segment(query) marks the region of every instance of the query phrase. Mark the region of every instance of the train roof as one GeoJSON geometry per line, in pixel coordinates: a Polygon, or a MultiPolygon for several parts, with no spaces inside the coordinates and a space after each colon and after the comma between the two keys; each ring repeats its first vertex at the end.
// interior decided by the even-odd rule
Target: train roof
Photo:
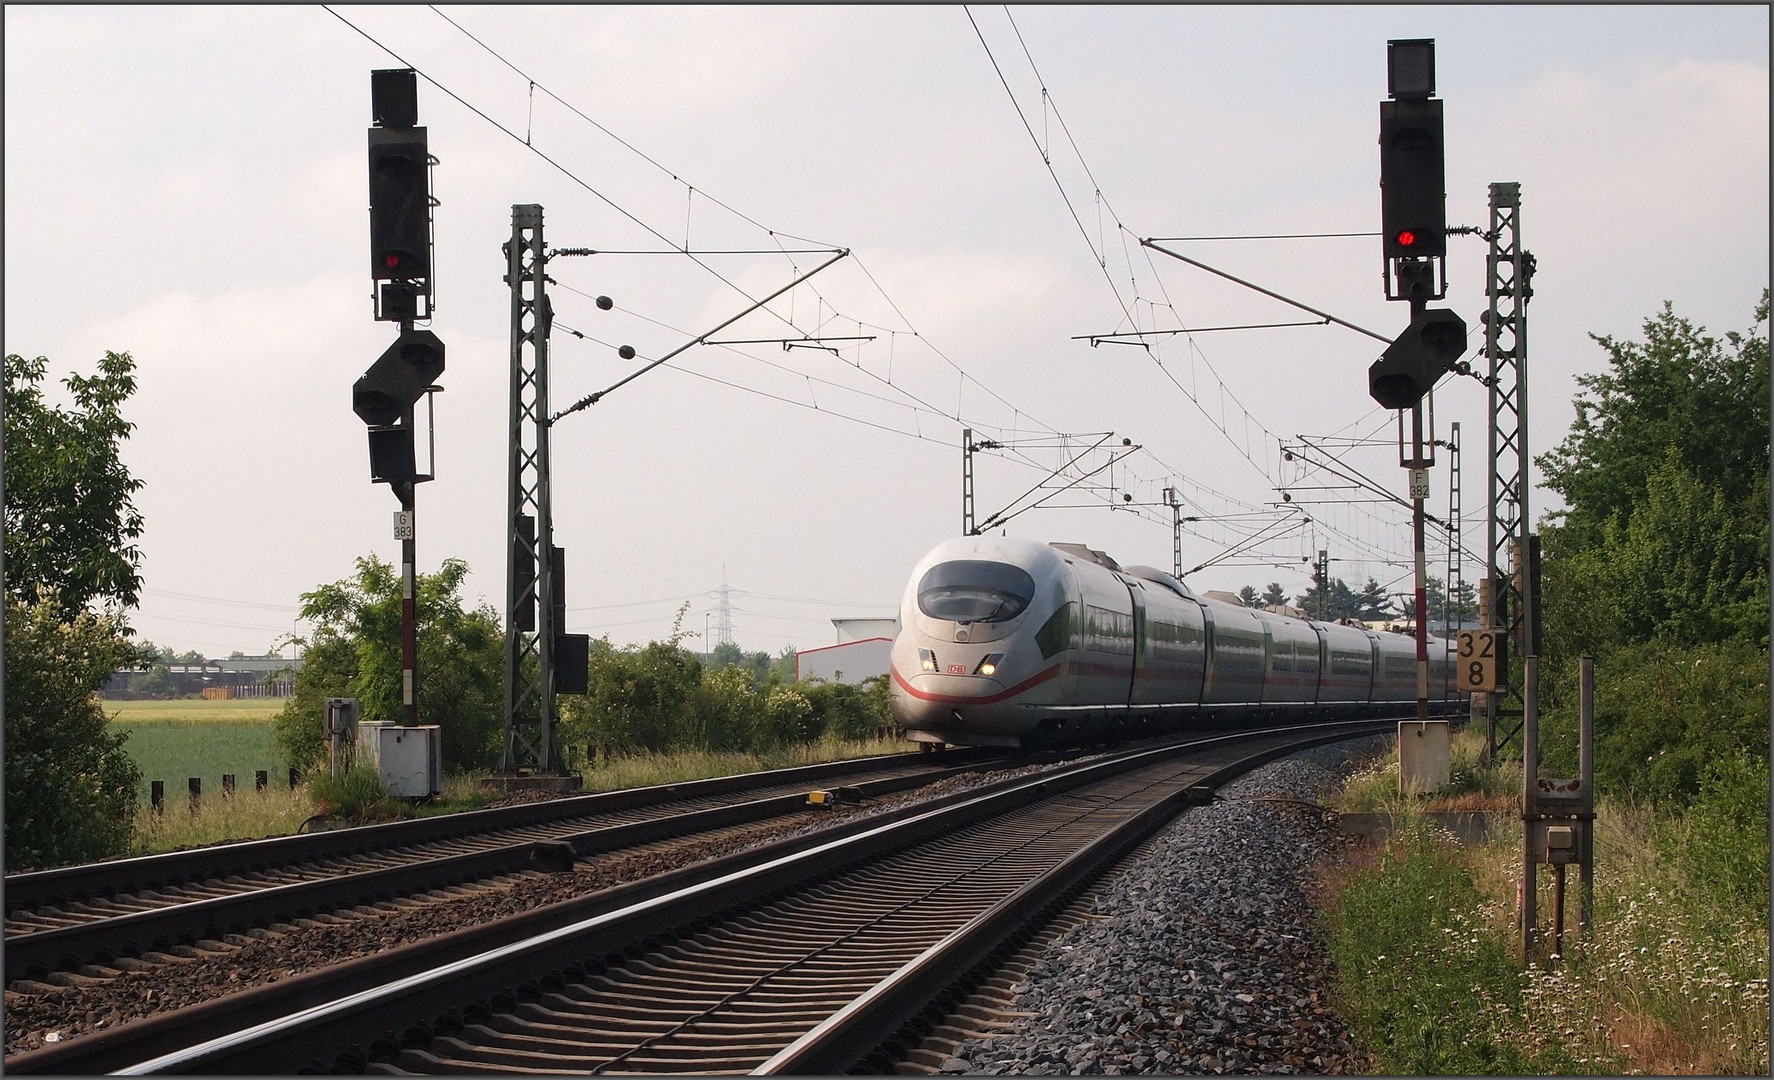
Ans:
{"type": "Polygon", "coordinates": [[[1061,542],[1050,542],[1050,547],[1114,571],[1119,571],[1123,569],[1120,564],[1105,552],[1090,548],[1084,544],[1061,542]]]}
{"type": "Polygon", "coordinates": [[[1130,576],[1162,585],[1186,599],[1199,599],[1185,583],[1170,574],[1152,567],[1141,565],[1129,565],[1122,570],[1130,576]]]}

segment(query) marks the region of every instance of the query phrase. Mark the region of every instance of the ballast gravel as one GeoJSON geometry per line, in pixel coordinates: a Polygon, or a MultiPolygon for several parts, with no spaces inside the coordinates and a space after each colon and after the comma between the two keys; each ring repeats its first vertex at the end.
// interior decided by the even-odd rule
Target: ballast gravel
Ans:
{"type": "Polygon", "coordinates": [[[1092,917],[1068,932],[1028,972],[1007,1009],[1032,1013],[991,1038],[963,1040],[940,1070],[949,1074],[1017,1075],[1267,1073],[1329,1073],[1363,1071],[1368,1064],[1329,1005],[1329,961],[1315,939],[1308,890],[1319,862],[1338,853],[1344,844],[1324,812],[1311,806],[1337,788],[1347,768],[1379,745],[1373,739],[1313,749],[1266,766],[1222,789],[1219,801],[1191,809],[1146,844],[1114,875],[1096,888],[1092,917]]]}

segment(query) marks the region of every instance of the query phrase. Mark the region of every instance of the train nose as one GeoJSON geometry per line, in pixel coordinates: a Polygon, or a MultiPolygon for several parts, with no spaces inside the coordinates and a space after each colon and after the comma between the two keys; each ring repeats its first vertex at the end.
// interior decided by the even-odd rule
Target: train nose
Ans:
{"type": "Polygon", "coordinates": [[[914,697],[950,704],[974,704],[989,699],[994,699],[1003,693],[1006,686],[996,678],[979,675],[960,675],[921,673],[909,679],[909,689],[914,697]]]}
{"type": "Polygon", "coordinates": [[[956,675],[944,673],[921,673],[906,675],[895,668],[893,694],[896,710],[908,726],[918,726],[923,722],[952,721],[958,713],[968,713],[1002,699],[1006,688],[999,679],[980,675],[956,675]]]}

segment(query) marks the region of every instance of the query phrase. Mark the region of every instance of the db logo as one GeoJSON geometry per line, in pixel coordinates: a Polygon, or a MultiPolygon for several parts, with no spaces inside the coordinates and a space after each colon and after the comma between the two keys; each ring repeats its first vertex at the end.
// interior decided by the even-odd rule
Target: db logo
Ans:
{"type": "Polygon", "coordinates": [[[967,669],[965,665],[957,664],[948,664],[947,669],[948,673],[957,675],[966,674],[967,669]]]}

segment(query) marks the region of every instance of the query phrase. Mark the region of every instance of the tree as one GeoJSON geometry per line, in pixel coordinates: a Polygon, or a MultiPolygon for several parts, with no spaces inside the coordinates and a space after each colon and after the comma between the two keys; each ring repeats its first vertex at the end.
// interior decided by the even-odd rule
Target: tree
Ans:
{"type": "Polygon", "coordinates": [[[95,693],[118,668],[134,660],[135,652],[111,616],[82,611],[68,617],[58,596],[48,590],[30,605],[9,594],[5,599],[5,663],[4,696],[5,847],[8,872],[98,859],[127,850],[141,773],[124,749],[127,734],[109,731],[108,720],[95,693]]]}
{"type": "MultiPolygon", "coordinates": [[[[324,699],[338,695],[359,698],[362,721],[398,721],[402,718],[401,587],[397,569],[372,555],[356,559],[356,575],[302,594],[302,618],[315,625],[291,697],[276,719],[277,740],[287,759],[298,766],[318,762],[325,748],[324,699]]],[[[492,766],[503,730],[504,633],[497,613],[488,604],[466,611],[459,591],[470,570],[463,560],[445,559],[437,573],[415,575],[420,722],[440,725],[444,766],[458,771],[492,766]]]]}
{"type": "Polygon", "coordinates": [[[63,615],[71,619],[96,600],[111,609],[117,632],[128,635],[122,612],[138,603],[140,550],[133,543],[143,532],[143,520],[130,498],[142,485],[121,462],[120,445],[135,426],[121,416],[122,406],[135,389],[134,362],[128,353],[106,352],[94,377],[70,374],[62,381],[74,399],[73,410],[46,404],[41,390],[48,362],[45,356],[26,361],[14,353],[5,356],[4,516],[5,592],[28,605],[53,596],[63,615]]]}
{"type": "Polygon", "coordinates": [[[770,663],[767,674],[768,681],[773,684],[785,684],[794,683],[797,678],[798,664],[796,650],[792,644],[784,647],[770,663]]]}
{"type": "Polygon", "coordinates": [[[142,486],[121,462],[120,445],[134,427],[122,417],[122,406],[136,387],[130,355],[107,352],[93,377],[69,374],[62,382],[73,398],[73,408],[49,405],[41,392],[49,361],[8,354],[4,360],[5,817],[7,869],[91,860],[127,849],[140,774],[94,696],[118,668],[137,666],[144,657],[128,642],[127,610],[135,605],[140,590],[139,551],[132,543],[142,533],[142,519],[130,499],[142,486]]]}
{"type": "MultiPolygon", "coordinates": [[[[1393,602],[1385,587],[1370,576],[1361,590],[1355,595],[1354,602],[1357,613],[1355,617],[1363,621],[1374,621],[1390,619],[1395,613],[1393,602]]],[[[1414,608],[1412,613],[1407,613],[1407,617],[1414,618],[1414,608]]]]}
{"type": "MultiPolygon", "coordinates": [[[[733,642],[723,642],[716,645],[709,655],[709,667],[716,670],[731,667],[738,667],[749,673],[755,686],[761,688],[769,685],[773,677],[774,663],[769,655],[762,651],[744,652],[733,642]]],[[[793,683],[793,664],[791,659],[787,681],[793,683]]]]}
{"type": "Polygon", "coordinates": [[[1580,534],[1560,535],[1555,552],[1566,571],[1559,580],[1597,594],[1609,611],[1586,625],[1557,620],[1556,630],[1578,650],[1646,642],[1658,638],[1687,643],[1717,642],[1738,638],[1766,641],[1768,605],[1766,475],[1758,495],[1749,501],[1747,513],[1731,505],[1725,492],[1695,476],[1671,449],[1663,463],[1646,476],[1646,489],[1637,506],[1606,521],[1593,544],[1581,545],[1580,534]]]}
{"type": "Polygon", "coordinates": [[[716,644],[708,655],[708,667],[717,670],[740,665],[744,654],[737,644],[732,642],[723,641],[716,644]]]}
{"type": "Polygon", "coordinates": [[[1478,609],[1476,586],[1471,580],[1462,579],[1457,587],[1453,590],[1449,611],[1451,619],[1457,623],[1459,620],[1476,615],[1478,609]]]}
{"type": "Polygon", "coordinates": [[[1768,521],[1769,412],[1768,291],[1764,288],[1750,333],[1729,332],[1723,343],[1674,314],[1670,304],[1644,323],[1642,343],[1591,335],[1609,354],[1609,370],[1580,377],[1577,417],[1563,443],[1538,459],[1549,487],[1563,495],[1568,507],[1542,526],[1544,567],[1545,616],[1548,652],[1566,655],[1658,639],[1696,643],[1746,636],[1766,641],[1768,521]]]}
{"type": "MultiPolygon", "coordinates": [[[[1581,377],[1576,420],[1563,443],[1538,459],[1549,485],[1568,505],[1542,522],[1542,743],[1549,761],[1569,775],[1577,756],[1577,656],[1596,655],[1596,769],[1598,788],[1647,796],[1661,806],[1681,806],[1699,793],[1710,764],[1744,753],[1756,764],[1768,756],[1768,573],[1769,293],[1764,289],[1748,334],[1728,333],[1722,343],[1674,314],[1670,304],[1644,323],[1642,342],[1593,336],[1608,353],[1608,370],[1581,377]]],[[[1758,845],[1765,859],[1765,824],[1758,845]]]]}
{"type": "Polygon", "coordinates": [[[1576,418],[1565,440],[1538,459],[1547,486],[1562,496],[1568,508],[1553,519],[1586,546],[1597,544],[1608,521],[1627,518],[1646,498],[1653,473],[1673,463],[1704,488],[1718,490],[1728,508],[1750,510],[1758,500],[1765,505],[1769,457],[1769,352],[1765,326],[1769,317],[1769,292],[1764,288],[1750,333],[1728,332],[1724,345],[1676,314],[1667,301],[1659,314],[1644,321],[1642,343],[1590,335],[1609,355],[1609,370],[1576,377],[1583,390],[1575,400],[1576,418]]]}
{"type": "Polygon", "coordinates": [[[1259,596],[1255,588],[1248,584],[1240,588],[1237,594],[1240,602],[1246,607],[1258,607],[1259,596]]]}
{"type": "Polygon", "coordinates": [[[1284,588],[1277,582],[1272,582],[1267,584],[1261,598],[1262,603],[1267,606],[1279,606],[1288,604],[1288,596],[1284,588]]]}
{"type": "Polygon", "coordinates": [[[1295,603],[1306,612],[1309,618],[1332,620],[1360,617],[1360,605],[1356,595],[1342,579],[1336,578],[1330,581],[1323,611],[1319,604],[1320,590],[1316,582],[1295,598],[1295,603]]]}

